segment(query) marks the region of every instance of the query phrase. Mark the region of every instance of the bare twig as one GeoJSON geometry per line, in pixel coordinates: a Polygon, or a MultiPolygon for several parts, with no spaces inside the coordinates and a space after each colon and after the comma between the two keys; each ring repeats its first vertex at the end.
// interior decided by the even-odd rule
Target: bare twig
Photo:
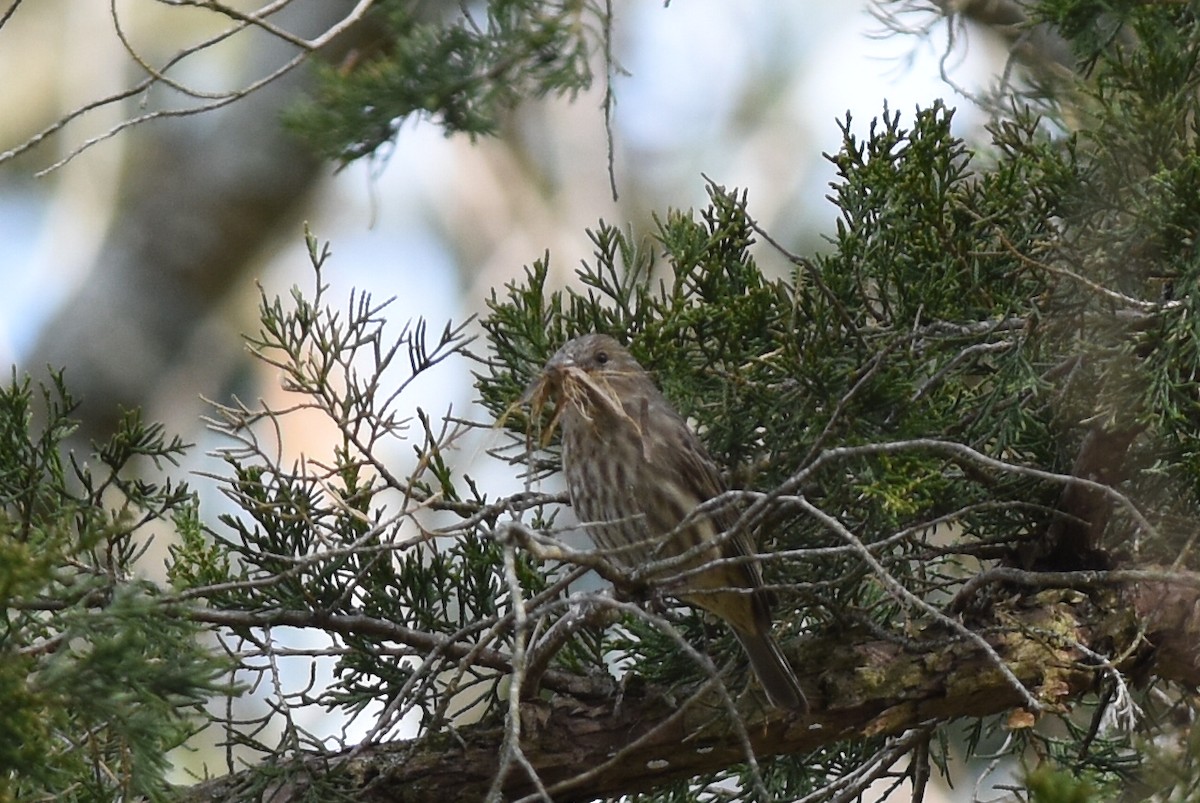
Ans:
{"type": "MultiPolygon", "coordinates": [[[[206,8],[235,20],[234,26],[177,52],[160,67],[151,65],[126,36],[113,0],[110,12],[116,34],[130,58],[146,73],[146,77],[126,89],[79,106],[18,145],[0,154],[0,165],[30,150],[77,119],[97,109],[116,104],[160,84],[168,86],[188,96],[206,101],[192,107],[161,109],[129,117],[68,150],[64,156],[36,174],[42,176],[58,169],[85,151],[127,129],[157,119],[194,116],[215,110],[247,97],[289,73],[364,17],[375,0],[361,0],[339,21],[314,38],[303,39],[269,23],[266,19],[293,1],[275,0],[252,14],[240,12],[224,4],[210,0],[174,0],[167,5],[186,5],[206,8]],[[280,67],[240,88],[221,92],[206,92],[188,86],[169,77],[168,72],[182,61],[239,33],[249,27],[256,27],[299,49],[299,53],[280,67]]],[[[16,9],[17,1],[0,18],[0,29],[16,9]]]]}

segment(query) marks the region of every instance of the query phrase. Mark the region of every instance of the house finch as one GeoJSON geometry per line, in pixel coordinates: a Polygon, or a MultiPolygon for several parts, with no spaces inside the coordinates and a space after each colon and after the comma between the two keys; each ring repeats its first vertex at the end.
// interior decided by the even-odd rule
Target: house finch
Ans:
{"type": "Polygon", "coordinates": [[[563,438],[562,460],[572,506],[587,532],[617,568],[646,570],[680,600],[713,613],[732,627],[772,705],[805,712],[808,705],[794,674],[770,634],[770,610],[759,567],[754,561],[711,563],[754,554],[750,540],[743,530],[717,540],[734,526],[737,517],[729,508],[693,517],[684,527],[676,529],[700,504],[727,490],[706,449],[629,352],[611,337],[592,333],[567,342],[552,358],[530,392],[536,408],[552,393],[557,399],[550,430],[561,423],[563,438]],[[669,561],[703,544],[712,545],[676,562],[669,561]],[[653,564],[666,561],[671,564],[654,573],[653,564]]]}

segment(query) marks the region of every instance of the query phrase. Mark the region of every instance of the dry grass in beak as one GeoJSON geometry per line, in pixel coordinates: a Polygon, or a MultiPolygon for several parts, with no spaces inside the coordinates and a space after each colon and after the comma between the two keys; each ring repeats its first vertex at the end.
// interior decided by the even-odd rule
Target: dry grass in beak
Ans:
{"type": "Polygon", "coordinates": [[[527,437],[530,447],[536,441],[538,448],[544,448],[552,438],[568,405],[574,408],[585,421],[592,423],[597,405],[612,415],[626,420],[640,433],[641,428],[638,422],[626,412],[617,394],[605,377],[598,377],[576,366],[566,366],[543,371],[527,388],[521,397],[508,406],[495,425],[501,427],[513,412],[528,404],[530,410],[527,437]],[[554,404],[550,421],[535,440],[533,430],[540,421],[540,412],[553,398],[554,404]]]}
{"type": "MultiPolygon", "coordinates": [[[[528,404],[530,410],[528,421],[527,441],[531,449],[533,441],[533,430],[540,420],[540,412],[552,395],[554,381],[549,372],[543,371],[527,388],[520,398],[513,402],[498,419],[497,426],[501,426],[514,411],[528,404]]],[[[550,423],[542,432],[537,441],[539,448],[544,448],[549,442],[560,420],[563,408],[563,394],[559,392],[550,423]]]]}
{"type": "Polygon", "coordinates": [[[531,424],[544,404],[549,394],[548,383],[548,377],[542,372],[526,389],[520,397],[508,405],[497,419],[494,428],[502,428],[511,416],[522,407],[530,405],[529,423],[531,424]]]}

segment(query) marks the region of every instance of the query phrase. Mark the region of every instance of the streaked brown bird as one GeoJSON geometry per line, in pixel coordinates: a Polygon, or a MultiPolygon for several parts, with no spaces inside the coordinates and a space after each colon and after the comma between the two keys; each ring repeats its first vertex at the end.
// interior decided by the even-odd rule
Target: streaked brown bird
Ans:
{"type": "Polygon", "coordinates": [[[666,590],[687,604],[712,612],[732,627],[772,705],[807,712],[807,702],[786,659],[770,635],[771,615],[759,565],[751,561],[711,563],[754,554],[748,535],[742,530],[718,543],[718,536],[734,527],[737,515],[729,508],[698,516],[679,526],[701,504],[727,490],[718,469],[695,434],[656,387],[648,374],[626,349],[609,335],[590,334],[568,341],[549,361],[528,394],[536,410],[552,395],[556,406],[548,434],[561,424],[564,472],[573,508],[588,533],[613,564],[623,569],[644,569],[659,561],[671,564],[647,579],[661,582],[666,590]],[[677,562],[670,561],[707,542],[713,545],[677,562]]]}

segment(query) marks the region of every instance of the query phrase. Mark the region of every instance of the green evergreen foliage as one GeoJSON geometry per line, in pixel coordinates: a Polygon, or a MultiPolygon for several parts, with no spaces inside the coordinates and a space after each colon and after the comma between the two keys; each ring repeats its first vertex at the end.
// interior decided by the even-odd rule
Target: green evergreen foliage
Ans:
{"type": "Polygon", "coordinates": [[[1094,789],[1085,781],[1081,781],[1064,772],[1043,767],[1028,776],[1026,783],[1031,793],[1030,797],[1031,803],[1090,803],[1098,799],[1094,789]]]}
{"type": "Polygon", "coordinates": [[[606,46],[609,11],[581,0],[564,3],[541,0],[495,0],[473,7],[455,5],[437,8],[411,0],[383,0],[373,12],[379,39],[346,63],[322,68],[319,96],[289,114],[290,123],[308,138],[323,156],[345,162],[372,155],[393,142],[405,120],[417,115],[432,118],[449,134],[494,135],[505,112],[522,100],[551,94],[572,96],[592,83],[592,58],[606,46]]]}
{"type": "MultiPolygon", "coordinates": [[[[761,492],[793,486],[803,476],[803,491],[876,548],[888,572],[922,597],[953,587],[978,560],[1046,530],[1059,486],[1014,474],[985,472],[935,447],[948,437],[1011,463],[1067,471],[1056,389],[1041,377],[1067,356],[1051,327],[1038,328],[1053,298],[1053,274],[1030,269],[1028,257],[1049,247],[1074,174],[1074,149],[1039,135],[1033,120],[1017,120],[995,129],[1000,166],[980,176],[961,142],[950,134],[951,113],[940,106],[918,113],[912,128],[901,127],[899,116],[886,113],[863,142],[846,130],[843,149],[832,157],[842,176],[833,196],[842,212],[833,253],[811,261],[800,259],[790,280],[766,280],[754,263],[753,247],[758,235],[747,211],[747,195],[710,186],[711,207],[696,213],[672,213],[660,222],[650,247],[606,224],[592,233],[596,259],[578,272],[583,291],[546,292],[546,259],[491,302],[492,314],[484,322],[499,358],[479,383],[482,400],[499,416],[560,342],[581,332],[601,329],[626,341],[685,415],[694,418],[717,460],[761,492]],[[864,452],[810,471],[805,464],[829,446],[861,446],[864,452]],[[953,545],[933,542],[935,526],[961,530],[953,545]],[[912,444],[883,454],[868,447],[883,441],[912,444]]],[[[762,551],[807,550],[765,566],[768,582],[779,588],[778,626],[793,633],[859,624],[906,639],[913,624],[834,533],[812,515],[777,517],[763,535],[762,551]]],[[[645,622],[625,621],[632,638],[609,646],[633,657],[639,674],[666,683],[696,672],[671,641],[645,622]]],[[[792,770],[774,775],[773,791],[795,793],[813,788],[801,779],[822,760],[807,755],[786,761],[792,770]]],[[[737,655],[729,637],[717,628],[724,655],[737,655]]],[[[682,631],[702,640],[704,631],[695,620],[682,631]]],[[[835,765],[847,760],[842,745],[828,757],[835,765]]],[[[1077,287],[1067,287],[1065,305],[1077,305],[1077,287]]],[[[510,415],[508,425],[521,432],[530,424],[510,415]]]]}
{"type": "MultiPolygon", "coordinates": [[[[420,518],[421,508],[440,509],[459,517],[478,514],[488,501],[445,460],[460,432],[444,429],[423,411],[403,414],[412,381],[462,350],[469,339],[452,326],[431,338],[422,322],[408,327],[387,347],[386,306],[356,293],[343,313],[330,308],[321,274],[330,252],[310,236],[309,247],[317,284],[311,299],[294,289],[290,304],[263,296],[261,332],[248,340],[258,356],[281,371],[286,386],[308,400],[300,407],[265,416],[240,407],[220,408],[214,424],[241,445],[226,450],[225,491],[243,512],[221,517],[221,526],[202,535],[186,532],[171,577],[186,596],[200,596],[232,616],[221,619],[254,655],[271,653],[261,629],[280,624],[328,631],[338,656],[331,685],[316,696],[305,690],[287,699],[296,710],[315,704],[353,719],[381,700],[396,701],[396,718],[415,710],[428,730],[439,730],[450,717],[477,703],[495,715],[506,677],[497,671],[473,672],[439,680],[435,673],[453,667],[460,653],[437,657],[437,651],[487,635],[510,617],[501,546],[491,537],[494,514],[451,538],[441,536],[420,518]],[[260,426],[306,409],[317,411],[335,425],[341,439],[331,447],[332,460],[281,465],[274,450],[263,445],[260,426]],[[391,447],[412,439],[419,468],[401,477],[382,455],[391,447]],[[400,659],[414,653],[408,648],[381,648],[381,643],[414,635],[436,652],[425,664],[400,659]],[[451,707],[456,690],[464,696],[451,707]]],[[[265,714],[255,731],[281,734],[281,742],[230,733],[244,747],[267,756],[296,743],[321,750],[321,738],[307,732],[278,709],[265,714]]],[[[544,590],[550,577],[521,555],[514,570],[523,593],[533,596],[544,590]]],[[[496,649],[509,643],[510,636],[498,631],[496,649]]]]}
{"type": "MultiPolygon", "coordinates": [[[[711,187],[712,206],[698,214],[670,213],[653,238],[667,263],[658,282],[648,248],[608,225],[593,233],[596,261],[579,272],[586,291],[545,292],[546,261],[528,271],[526,284],[511,286],[485,322],[499,355],[498,365],[480,383],[481,398],[499,416],[561,341],[582,331],[601,329],[626,340],[685,414],[696,419],[718,461],[765,490],[781,484],[822,447],[952,435],[976,448],[1021,462],[1055,468],[1059,437],[1037,376],[1062,357],[1049,351],[1032,327],[1032,303],[1047,290],[1047,276],[1030,271],[1019,255],[1037,249],[1061,200],[1047,187],[1040,202],[1031,201],[1022,181],[1044,182],[1045,171],[1063,171],[1059,146],[1005,127],[1022,149],[997,177],[973,174],[961,143],[949,134],[950,112],[939,107],[919,114],[911,131],[901,127],[897,114],[885,116],[867,144],[849,134],[836,162],[844,175],[835,195],[843,213],[834,254],[799,264],[791,280],[766,280],[754,264],[751,247],[757,235],[746,211],[746,195],[711,187]]],[[[977,479],[947,468],[944,454],[889,455],[858,482],[822,488],[823,499],[835,509],[854,509],[862,531],[882,534],[945,514],[955,505],[997,498],[995,488],[980,488],[977,479]]],[[[768,550],[827,541],[818,523],[809,521],[809,537],[761,545],[768,550]]],[[[1041,486],[1019,478],[998,479],[1015,500],[1041,486]]],[[[1034,506],[1028,528],[1036,527],[1047,512],[1034,506]]],[[[1006,518],[992,526],[1011,535],[1014,521],[1006,518]]],[[[527,423],[510,416],[510,425],[520,431],[527,423]]]]}
{"type": "MultiPolygon", "coordinates": [[[[550,412],[521,406],[526,387],[564,340],[586,331],[610,332],[628,345],[698,432],[740,495],[776,599],[776,630],[799,672],[840,715],[860,704],[845,689],[889,689],[901,701],[909,680],[884,665],[834,665],[835,645],[872,642],[939,663],[974,636],[989,649],[1012,636],[1079,646],[1071,670],[1094,677],[1095,693],[1055,698],[1056,689],[1020,688],[1027,711],[955,724],[941,714],[889,733],[888,712],[804,754],[710,768],[656,789],[644,799],[862,798],[869,783],[914,780],[996,747],[1043,764],[1026,777],[1030,801],[1080,801],[1195,788],[1196,739],[1180,738],[1170,773],[1133,734],[1129,663],[1144,632],[1099,654],[1049,615],[1035,627],[1013,625],[1023,611],[1085,600],[1097,626],[1135,616],[1098,577],[1113,566],[1197,570],[1192,542],[1200,484],[1200,332],[1196,329],[1200,27],[1190,4],[1044,1],[1034,15],[1068,38],[1082,66],[1055,103],[1013,110],[989,127],[990,143],[974,150],[952,132],[953,112],[938,102],[907,117],[886,109],[863,137],[845,119],[830,212],[838,219],[828,252],[812,259],[788,253],[753,221],[753,191],[710,186],[706,208],[661,214],[648,235],[599,222],[576,288],[551,289],[549,253],[490,299],[483,343],[473,343],[464,326],[388,328],[387,306],[359,293],[335,311],[321,277],[331,254],[309,236],[315,291],[262,299],[261,330],[247,340],[299,401],[287,410],[219,406],[211,423],[231,438],[221,487],[237,509],[206,526],[186,488],[133,475],[134,463],[169,464],[184,447],[131,414],[89,470],[59,456],[72,405],[59,381],[43,396],[44,422],[33,428],[31,387],[14,380],[0,399],[0,595],[5,600],[0,660],[0,793],[31,799],[161,798],[167,750],[187,740],[195,710],[224,666],[200,646],[199,625],[210,626],[250,686],[271,691],[266,712],[216,718],[230,743],[269,768],[240,780],[247,795],[286,779],[311,800],[351,793],[353,769],[314,770],[351,747],[306,729],[302,711],[368,724],[367,745],[387,741],[405,717],[419,724],[413,752],[459,749],[470,712],[514,765],[524,715],[551,717],[550,700],[634,699],[647,682],[678,701],[715,676],[736,693],[747,684],[731,635],[701,614],[651,597],[629,604],[577,582],[592,563],[564,537],[564,498],[537,485],[559,468],[550,412]],[[414,381],[437,370],[473,370],[486,421],[430,415],[409,400],[414,381]],[[499,443],[490,453],[529,481],[526,491],[501,498],[464,473],[452,451],[482,431],[499,443]],[[277,438],[289,416],[315,413],[334,435],[328,454],[285,460],[277,438]],[[169,594],[135,572],[151,523],[174,530],[169,594]],[[293,657],[332,664],[332,683],[288,686],[278,662],[293,657]],[[1043,574],[1045,585],[969,584],[995,566],[1043,574]],[[789,276],[767,277],[757,265],[764,249],[778,249],[794,267],[789,276]],[[281,648],[281,629],[320,635],[320,643],[281,648]],[[296,755],[309,757],[302,784],[283,768],[296,755]],[[513,711],[519,699],[548,706],[513,711]]],[[[387,47],[336,74],[306,120],[327,153],[346,160],[378,151],[409,113],[436,113],[449,129],[486,134],[514,98],[586,86],[585,58],[603,14],[586,5],[488,4],[486,25],[418,19],[410,4],[382,3],[387,47]]],[[[1193,713],[1188,695],[1160,682],[1137,698],[1150,728],[1193,713]]]]}
{"type": "Polygon", "coordinates": [[[36,394],[28,381],[11,380],[0,392],[0,605],[4,615],[0,636],[0,799],[83,801],[164,799],[169,752],[192,736],[206,700],[226,690],[216,678],[229,665],[207,652],[198,626],[172,612],[156,585],[138,577],[133,564],[149,546],[150,532],[177,517],[195,516],[195,499],[184,484],[135,477],[134,471],[150,463],[156,472],[173,463],[186,446],[131,413],[110,440],[96,449],[94,469],[63,458],[58,449],[72,429],[73,403],[58,375],[51,386],[36,394]]]}
{"type": "MultiPolygon", "coordinates": [[[[581,331],[604,330],[627,342],[685,414],[697,420],[708,446],[736,477],[763,491],[799,487],[868,544],[877,540],[888,572],[925,599],[951,588],[981,560],[1019,554],[1054,530],[1061,484],[1020,472],[984,470],[930,442],[952,440],[1005,463],[1068,474],[1085,439],[1097,430],[1131,443],[1115,476],[1155,528],[1129,537],[1131,521],[1117,509],[1100,543],[1108,555],[1194,564],[1185,547],[1196,502],[1195,444],[1197,384],[1193,304],[1196,177],[1192,147],[1197,28],[1188,11],[1138,5],[1130,34],[1148,47],[1109,47],[1092,59],[1090,81],[1079,84],[1092,125],[1075,137],[1052,136],[1039,119],[1022,111],[993,125],[993,149],[981,160],[950,134],[950,112],[937,106],[918,112],[910,129],[886,112],[861,142],[846,127],[833,197],[841,214],[831,255],[796,262],[792,280],[769,282],[754,268],[745,196],[712,187],[713,206],[697,215],[671,214],[653,235],[663,266],[629,236],[605,225],[593,234],[596,261],[579,271],[585,292],[546,293],[544,260],[499,298],[486,322],[502,366],[481,380],[481,396],[497,413],[561,341],[581,331]],[[851,447],[817,469],[807,462],[830,446],[851,447]],[[953,543],[933,543],[934,527],[954,526],[953,543]],[[852,448],[899,441],[897,449],[852,448]]],[[[800,514],[769,529],[762,550],[812,550],[765,569],[781,590],[785,623],[800,630],[868,619],[872,628],[907,636],[913,624],[850,555],[829,559],[838,542],[822,521],[800,514]]],[[[1071,755],[1071,740],[1046,739],[1043,750],[1112,784],[1130,772],[1128,746],[1092,744],[1091,753],[1071,755]]],[[[647,651],[649,675],[678,673],[660,646],[647,651]]],[[[1090,555],[1074,555],[1066,568],[1088,566],[1090,555]]],[[[1095,31],[1112,20],[1092,19],[1095,31]]]]}

